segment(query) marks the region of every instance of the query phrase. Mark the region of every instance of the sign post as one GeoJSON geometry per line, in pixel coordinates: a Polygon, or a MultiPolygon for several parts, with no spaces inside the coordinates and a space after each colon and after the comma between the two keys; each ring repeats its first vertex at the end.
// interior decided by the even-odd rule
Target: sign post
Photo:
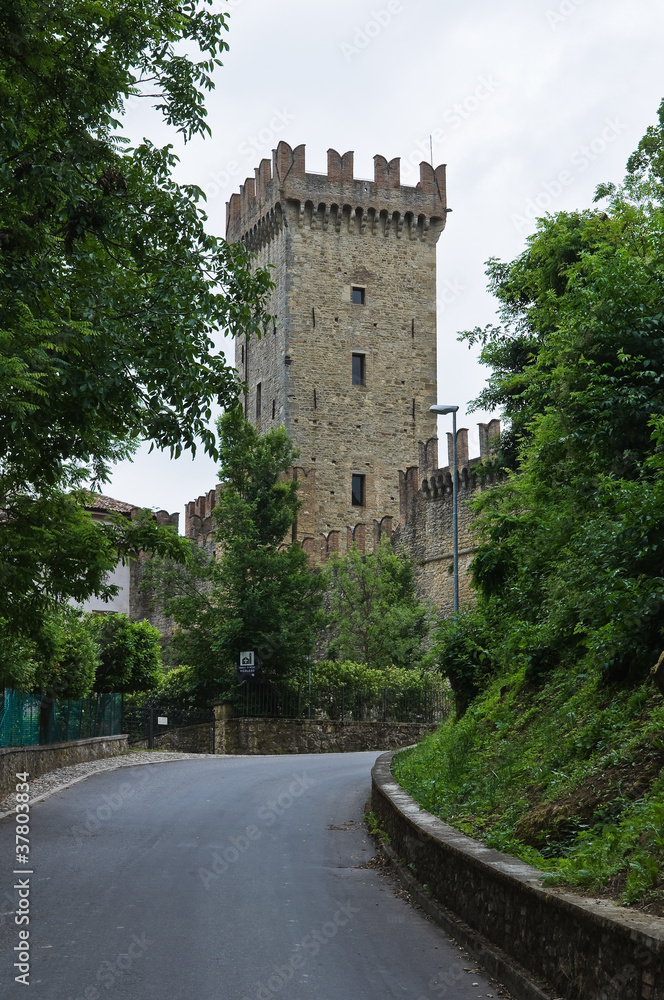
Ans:
{"type": "Polygon", "coordinates": [[[237,677],[238,681],[245,681],[254,682],[258,681],[259,677],[258,655],[256,650],[247,650],[238,652],[237,661],[237,677]]]}

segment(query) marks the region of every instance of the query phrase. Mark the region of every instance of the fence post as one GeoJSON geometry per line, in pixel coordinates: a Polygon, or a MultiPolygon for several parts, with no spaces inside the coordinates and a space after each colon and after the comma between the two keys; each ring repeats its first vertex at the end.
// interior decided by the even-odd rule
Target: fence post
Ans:
{"type": "Polygon", "coordinates": [[[154,749],[154,710],[153,706],[150,706],[149,711],[149,722],[148,745],[148,749],[154,749]]]}
{"type": "Polygon", "coordinates": [[[345,721],[345,685],[343,685],[342,688],[342,717],[341,719],[343,725],[345,721]]]}

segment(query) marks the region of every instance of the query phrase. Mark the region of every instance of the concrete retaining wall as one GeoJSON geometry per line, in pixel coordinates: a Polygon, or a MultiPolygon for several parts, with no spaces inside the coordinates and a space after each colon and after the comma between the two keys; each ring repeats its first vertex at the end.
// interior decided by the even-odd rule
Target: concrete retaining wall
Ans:
{"type": "Polygon", "coordinates": [[[388,835],[396,855],[415,867],[420,881],[428,885],[436,899],[494,945],[553,988],[555,996],[569,1000],[664,1000],[664,920],[615,906],[607,901],[579,897],[556,889],[543,889],[538,882],[542,873],[516,859],[490,849],[455,830],[421,808],[395,781],[390,770],[392,754],[383,754],[372,771],[372,808],[388,835]]]}
{"type": "Polygon", "coordinates": [[[31,780],[56,769],[86,761],[115,756],[127,751],[127,735],[107,736],[40,746],[36,746],[0,748],[0,799],[14,791],[16,782],[15,775],[18,772],[28,771],[31,780]]]}
{"type": "Polygon", "coordinates": [[[215,705],[216,720],[216,753],[235,754],[283,754],[351,752],[402,748],[417,742],[436,727],[430,724],[382,722],[343,722],[301,719],[257,718],[231,718],[225,704],[215,705]]]}

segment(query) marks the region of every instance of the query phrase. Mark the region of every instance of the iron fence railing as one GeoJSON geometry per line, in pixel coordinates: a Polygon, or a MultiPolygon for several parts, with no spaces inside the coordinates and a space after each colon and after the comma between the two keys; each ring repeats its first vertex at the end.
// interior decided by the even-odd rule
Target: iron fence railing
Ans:
{"type": "Polygon", "coordinates": [[[0,710],[0,747],[48,744],[104,736],[122,734],[122,696],[116,693],[106,694],[94,694],[79,700],[59,700],[47,695],[37,695],[4,688],[0,710]]]}
{"type": "MultiPolygon", "coordinates": [[[[208,743],[214,748],[215,715],[212,707],[195,709],[176,702],[138,706],[125,703],[121,694],[94,694],[78,701],[57,699],[5,689],[0,707],[0,747],[47,744],[94,737],[127,733],[129,745],[158,746],[162,737],[174,731],[207,724],[210,728],[208,743]]],[[[346,685],[327,685],[300,683],[242,683],[233,697],[234,715],[242,717],[306,718],[349,723],[355,721],[436,723],[443,720],[452,710],[451,693],[439,685],[426,685],[405,690],[386,686],[380,689],[346,685]]],[[[207,741],[199,739],[200,746],[207,741]]]]}
{"type": "Polygon", "coordinates": [[[345,722],[358,721],[433,722],[442,721],[452,710],[451,692],[439,686],[426,686],[406,690],[387,687],[376,689],[351,686],[329,686],[298,684],[247,683],[241,685],[234,699],[235,715],[246,717],[311,718],[345,722]]]}

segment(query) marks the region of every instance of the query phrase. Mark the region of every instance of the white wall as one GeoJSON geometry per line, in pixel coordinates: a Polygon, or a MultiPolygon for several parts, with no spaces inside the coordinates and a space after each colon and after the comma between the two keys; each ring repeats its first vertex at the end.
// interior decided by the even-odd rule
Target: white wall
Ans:
{"type": "Polygon", "coordinates": [[[106,582],[120,586],[121,590],[115,597],[106,602],[97,597],[90,598],[79,605],[85,612],[113,612],[129,614],[130,574],[130,564],[123,565],[120,561],[114,570],[106,576],[106,582]]]}
{"type": "MultiPolygon", "coordinates": [[[[129,614],[130,592],[130,563],[123,565],[120,560],[114,570],[106,575],[105,582],[120,587],[119,594],[105,602],[100,597],[92,597],[80,603],[70,602],[86,612],[111,612],[129,614]]],[[[107,519],[93,512],[92,519],[99,523],[104,523],[107,519]]]]}

